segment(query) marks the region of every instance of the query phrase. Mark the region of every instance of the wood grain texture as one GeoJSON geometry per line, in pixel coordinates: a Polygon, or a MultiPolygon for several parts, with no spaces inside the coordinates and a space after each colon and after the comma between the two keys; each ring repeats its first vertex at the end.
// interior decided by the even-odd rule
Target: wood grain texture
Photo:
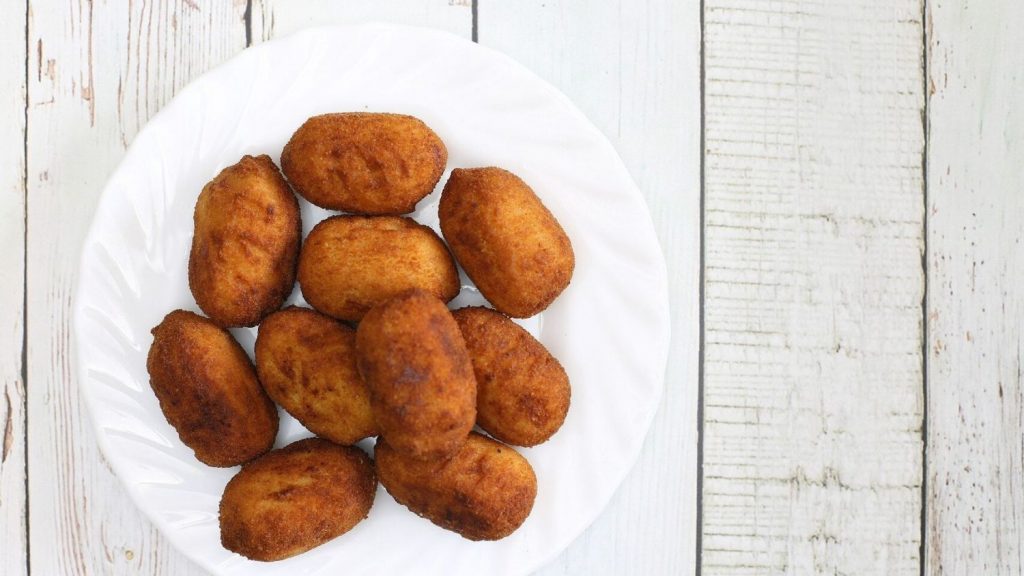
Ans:
{"type": "Polygon", "coordinates": [[[928,276],[928,433],[925,574],[1024,574],[1024,351],[1024,139],[1024,39],[1024,5],[1019,2],[974,3],[929,1],[929,45],[928,276]]]}
{"type": "Polygon", "coordinates": [[[183,0],[155,2],[31,2],[29,19],[28,200],[27,269],[28,383],[30,506],[31,571],[36,574],[116,574],[179,575],[200,572],[173,551],[127,497],[100,454],[76,383],[70,319],[80,246],[104,182],[138,129],[188,80],[245,47],[244,3],[199,3],[183,0]]]}
{"type": "Polygon", "coordinates": [[[918,574],[922,467],[923,129],[922,6],[918,0],[781,1],[705,0],[705,325],[702,573],[707,574],[918,574]]]}
{"type": "Polygon", "coordinates": [[[252,20],[253,40],[258,41],[279,37],[310,26],[341,24],[356,24],[364,22],[379,21],[442,29],[469,38],[472,32],[472,0],[375,0],[371,2],[338,2],[334,0],[308,0],[301,2],[290,0],[253,0],[252,20]]]}
{"type": "Polygon", "coordinates": [[[26,48],[25,27],[26,5],[24,0],[4,3],[5,16],[0,22],[0,150],[0,253],[0,551],[0,574],[12,576],[28,574],[26,527],[26,401],[23,374],[24,310],[25,157],[24,152],[26,88],[25,70],[26,48]]]}
{"type": "Polygon", "coordinates": [[[565,92],[612,141],[647,199],[669,268],[672,322],[672,349],[663,401],[637,464],[599,519],[562,555],[539,574],[550,575],[691,574],[695,566],[697,401],[700,185],[699,3],[695,1],[649,0],[643,2],[567,0],[561,2],[480,0],[478,4],[478,41],[510,55],[565,92]]]}

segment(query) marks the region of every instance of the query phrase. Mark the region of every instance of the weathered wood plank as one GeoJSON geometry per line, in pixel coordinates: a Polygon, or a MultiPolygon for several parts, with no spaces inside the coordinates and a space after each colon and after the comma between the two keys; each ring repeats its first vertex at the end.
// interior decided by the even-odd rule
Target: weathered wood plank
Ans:
{"type": "Polygon", "coordinates": [[[36,574],[187,574],[200,572],[169,547],[156,530],[131,503],[101,457],[76,384],[70,318],[80,245],[104,182],[138,129],[188,80],[245,47],[244,2],[203,3],[181,0],[131,3],[75,2],[52,3],[32,2],[29,16],[28,205],[27,263],[28,319],[28,410],[32,431],[29,440],[31,571],[36,574]]]}
{"type": "Polygon", "coordinates": [[[4,4],[5,17],[0,22],[0,108],[0,195],[0,332],[0,540],[3,552],[0,556],[0,574],[14,576],[28,573],[26,525],[26,403],[23,373],[24,313],[24,261],[25,159],[24,155],[26,82],[25,74],[26,46],[25,28],[26,0],[15,0],[4,4]]]}
{"type": "Polygon", "coordinates": [[[929,1],[928,116],[929,120],[928,201],[928,433],[925,570],[926,574],[1024,574],[1024,291],[1020,290],[1024,275],[1024,111],[1020,108],[1024,91],[1024,5],[1018,2],[976,3],[929,1]]]}
{"type": "Polygon", "coordinates": [[[286,0],[253,0],[252,27],[254,41],[266,40],[281,36],[309,26],[337,24],[353,24],[371,21],[381,21],[443,29],[468,38],[472,31],[472,0],[378,0],[371,2],[338,2],[331,0],[311,0],[300,3],[286,0]]]}
{"type": "Polygon", "coordinates": [[[698,328],[699,236],[700,97],[699,90],[700,18],[698,1],[654,0],[639,3],[622,0],[519,1],[479,0],[478,7],[478,41],[509,54],[564,91],[613,142],[647,199],[669,267],[673,342],[663,402],[639,461],[601,517],[560,557],[540,574],[692,574],[695,564],[698,328]]]}
{"type": "Polygon", "coordinates": [[[923,400],[922,347],[923,133],[922,6],[919,0],[781,1],[705,0],[705,344],[702,567],[704,574],[919,574],[923,400]]]}

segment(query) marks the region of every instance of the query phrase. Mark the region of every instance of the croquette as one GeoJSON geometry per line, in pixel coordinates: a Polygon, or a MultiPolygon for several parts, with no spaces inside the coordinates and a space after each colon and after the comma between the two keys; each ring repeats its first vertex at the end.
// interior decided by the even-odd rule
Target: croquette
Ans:
{"type": "Polygon", "coordinates": [[[245,156],[237,164],[227,167],[203,188],[194,210],[194,232],[188,264],[189,287],[200,309],[214,321],[225,327],[254,326],[266,315],[279,308],[293,290],[301,236],[301,222],[297,199],[270,158],[264,155],[256,157],[245,156]]]}
{"type": "Polygon", "coordinates": [[[337,445],[319,438],[308,438],[271,452],[242,467],[241,471],[228,482],[220,503],[219,518],[222,545],[229,550],[258,561],[274,561],[291,557],[314,548],[347,532],[367,516],[374,500],[377,484],[373,463],[365,453],[356,447],[337,445]]]}
{"type": "Polygon", "coordinates": [[[278,427],[278,415],[275,407],[260,385],[255,369],[245,352],[228,331],[208,319],[188,311],[177,310],[170,313],[152,331],[154,339],[148,354],[147,365],[151,386],[168,421],[177,431],[183,443],[194,451],[197,459],[210,466],[227,467],[238,465],[261,455],[272,447],[278,427]]]}
{"type": "Polygon", "coordinates": [[[342,320],[357,322],[374,306],[398,294],[413,288],[420,288],[445,301],[449,301],[457,295],[460,289],[458,273],[454,260],[442,241],[433,230],[406,217],[386,216],[378,217],[336,216],[318,223],[307,237],[300,256],[298,278],[303,296],[312,307],[323,313],[342,320]]]}
{"type": "Polygon", "coordinates": [[[413,458],[434,459],[449,457],[464,443],[476,419],[476,384],[470,359],[457,324],[442,301],[422,290],[411,290],[376,307],[358,325],[356,343],[359,369],[370,390],[371,408],[381,433],[396,450],[413,458]]]}
{"type": "Polygon", "coordinates": [[[323,208],[367,215],[402,214],[412,212],[418,202],[433,190],[444,171],[447,161],[447,150],[440,138],[425,124],[415,117],[396,114],[359,112],[326,114],[309,118],[292,136],[282,152],[282,169],[297,192],[310,202],[323,208]]]}
{"type": "Polygon", "coordinates": [[[575,257],[569,238],[554,216],[525,182],[511,172],[495,167],[469,169],[455,169],[445,186],[439,204],[440,228],[454,256],[483,295],[496,309],[512,317],[521,318],[532,316],[545,309],[569,285],[575,266],[575,257]]]}
{"type": "Polygon", "coordinates": [[[396,501],[442,528],[453,531],[470,540],[498,540],[508,536],[521,526],[531,512],[537,494],[537,479],[529,462],[512,448],[477,433],[472,433],[461,449],[449,459],[437,461],[421,461],[404,456],[389,445],[385,439],[378,438],[375,449],[376,466],[380,482],[396,501]]]}
{"type": "Polygon", "coordinates": [[[559,362],[527,331],[500,313],[485,307],[470,307],[454,311],[453,315],[460,328],[473,365],[477,384],[477,425],[502,442],[520,446],[532,446],[545,442],[560,428],[565,419],[570,403],[570,386],[568,376],[559,362]]]}
{"type": "Polygon", "coordinates": [[[308,429],[315,434],[339,444],[349,445],[378,433],[370,408],[368,391],[356,366],[355,330],[338,321],[307,308],[290,307],[272,314],[261,323],[255,345],[255,364],[260,381],[269,396],[308,429]]]}

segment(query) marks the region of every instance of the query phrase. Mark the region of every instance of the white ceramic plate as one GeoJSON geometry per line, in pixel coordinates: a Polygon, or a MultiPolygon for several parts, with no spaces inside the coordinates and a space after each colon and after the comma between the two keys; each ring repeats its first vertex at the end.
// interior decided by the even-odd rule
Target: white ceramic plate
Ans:
{"type": "MultiPolygon", "coordinates": [[[[667,282],[664,262],[643,199],[611,145],[563,95],[509,58],[447,33],[398,26],[368,25],[312,29],[251,48],[189,85],[141,131],[107,185],[83,250],[74,317],[80,382],[92,414],[100,447],[135,502],[182,553],[215,574],[523,575],[539,567],[559,553],[597,517],[637,457],[660,398],[669,342],[667,282]],[[449,150],[449,168],[497,165],[512,170],[531,185],[564,226],[573,243],[577,262],[572,284],[546,312],[522,323],[563,363],[572,383],[572,404],[564,427],[546,445],[521,451],[535,468],[540,488],[532,514],[516,533],[500,542],[472,543],[406,511],[381,488],[369,517],[345,535],[298,557],[271,564],[251,562],[220,547],[217,508],[224,485],[238,469],[214,469],[199,463],[166,422],[149,387],[145,364],[153,327],[174,308],[198,310],[188,290],[186,274],[194,203],[204,183],[243,155],[267,153],[276,160],[289,136],[307,117],[324,112],[361,110],[407,113],[421,118],[443,138],[449,150]]],[[[276,447],[310,434],[284,414],[276,447]]],[[[415,218],[436,228],[437,191],[419,204],[415,218]]],[[[327,213],[302,202],[303,227],[306,232],[327,213]]],[[[465,287],[453,306],[483,302],[463,275],[465,287]]],[[[256,330],[233,331],[250,353],[256,330]]],[[[297,289],[290,300],[302,303],[297,289]]]]}

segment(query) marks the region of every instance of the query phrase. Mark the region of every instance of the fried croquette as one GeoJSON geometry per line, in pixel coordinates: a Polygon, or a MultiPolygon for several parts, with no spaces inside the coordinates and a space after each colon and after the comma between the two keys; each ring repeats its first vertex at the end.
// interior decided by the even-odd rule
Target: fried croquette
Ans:
{"type": "Polygon", "coordinates": [[[298,281],[304,298],[315,309],[336,318],[349,321],[358,321],[374,306],[411,288],[421,288],[446,302],[458,295],[460,285],[455,262],[442,241],[433,230],[408,218],[393,216],[372,217],[350,216],[335,216],[318,223],[307,237],[299,259],[298,281]]]}
{"type": "Polygon", "coordinates": [[[457,325],[444,303],[423,290],[411,290],[376,307],[367,314],[357,328],[356,344],[359,369],[370,390],[371,408],[381,433],[396,450],[412,458],[425,459],[445,458],[460,449],[476,419],[476,385],[470,360],[457,325]]]}
{"type": "Polygon", "coordinates": [[[245,156],[237,164],[227,167],[205,186],[196,203],[194,214],[194,233],[188,265],[189,287],[199,307],[214,321],[223,326],[254,326],[266,315],[280,307],[293,288],[301,235],[301,226],[298,202],[272,160],[266,155],[256,157],[245,156]]]}
{"type": "Polygon", "coordinates": [[[367,215],[400,214],[412,212],[417,202],[433,191],[447,164],[447,151],[441,139],[419,119],[407,115],[379,113],[334,113],[311,117],[296,131],[284,148],[281,159],[283,171],[298,193],[312,203],[323,208],[367,215]]]}
{"type": "Polygon", "coordinates": [[[255,362],[260,381],[269,396],[314,434],[343,445],[349,445],[378,433],[370,408],[368,391],[356,366],[355,331],[338,321],[307,308],[291,307],[271,314],[261,323],[255,345],[255,362]]]}
{"type": "Polygon", "coordinates": [[[512,317],[525,318],[544,310],[569,284],[575,265],[574,253],[569,238],[555,218],[526,183],[510,172],[499,168],[455,169],[444,188],[439,205],[440,226],[454,256],[490,303],[498,310],[512,317]]]}
{"type": "Polygon", "coordinates": [[[151,386],[168,421],[177,431],[183,443],[194,451],[197,459],[210,466],[227,467],[245,463],[272,448],[278,426],[278,415],[275,407],[261,387],[254,368],[245,352],[228,331],[208,319],[188,311],[176,310],[167,315],[152,331],[154,339],[149,351],[147,363],[151,386]]]}
{"type": "Polygon", "coordinates": [[[448,460],[422,461],[405,457],[389,445],[386,439],[378,438],[375,449],[376,466],[380,482],[395,499],[418,515],[445,529],[453,531],[470,540],[499,540],[509,535],[521,526],[531,512],[537,492],[536,476],[528,461],[513,449],[479,434],[472,433],[459,451],[448,460]]]}
{"type": "Polygon", "coordinates": [[[229,550],[258,561],[272,561],[284,559],[312,549],[347,532],[367,516],[374,500],[377,482],[372,460],[357,447],[340,446],[319,438],[308,438],[271,452],[246,465],[228,482],[220,503],[219,516],[222,545],[229,550]]]}
{"type": "Polygon", "coordinates": [[[454,310],[453,315],[460,328],[473,365],[477,386],[477,425],[501,442],[521,446],[532,446],[545,442],[562,426],[570,403],[570,387],[567,373],[549,351],[528,332],[500,313],[482,306],[454,310]]]}

